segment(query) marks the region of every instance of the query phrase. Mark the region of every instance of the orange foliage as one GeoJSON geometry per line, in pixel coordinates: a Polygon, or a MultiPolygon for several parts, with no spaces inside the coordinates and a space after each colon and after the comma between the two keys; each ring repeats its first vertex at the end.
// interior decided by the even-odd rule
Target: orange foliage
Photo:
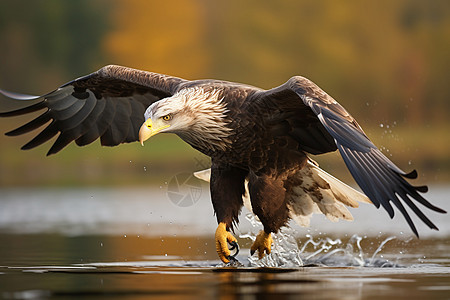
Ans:
{"type": "Polygon", "coordinates": [[[203,23],[205,11],[199,3],[191,0],[171,1],[160,1],[122,0],[117,2],[112,18],[116,29],[111,31],[105,38],[104,45],[114,63],[167,74],[190,78],[203,77],[210,64],[210,58],[205,40],[206,28],[203,23]]]}

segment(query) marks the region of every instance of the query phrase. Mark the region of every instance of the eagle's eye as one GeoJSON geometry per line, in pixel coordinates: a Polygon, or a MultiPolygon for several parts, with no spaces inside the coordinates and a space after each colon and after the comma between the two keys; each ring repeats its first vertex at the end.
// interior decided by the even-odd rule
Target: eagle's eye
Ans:
{"type": "Polygon", "coordinates": [[[170,114],[162,116],[162,118],[164,121],[168,121],[172,119],[172,115],[170,114]]]}

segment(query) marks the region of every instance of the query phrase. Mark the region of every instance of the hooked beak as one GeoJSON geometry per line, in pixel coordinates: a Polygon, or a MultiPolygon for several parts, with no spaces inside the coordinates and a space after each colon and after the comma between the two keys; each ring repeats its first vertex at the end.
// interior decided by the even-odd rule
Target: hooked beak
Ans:
{"type": "Polygon", "coordinates": [[[144,145],[144,142],[152,136],[158,133],[162,130],[170,126],[171,125],[165,125],[158,128],[154,126],[152,121],[149,117],[143,124],[140,129],[139,132],[139,140],[142,146],[144,145]]]}

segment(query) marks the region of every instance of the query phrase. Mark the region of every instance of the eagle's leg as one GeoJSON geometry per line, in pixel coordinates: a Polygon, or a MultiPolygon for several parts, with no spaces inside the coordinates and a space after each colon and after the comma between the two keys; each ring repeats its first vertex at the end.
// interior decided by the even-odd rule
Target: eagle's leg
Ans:
{"type": "Polygon", "coordinates": [[[251,248],[251,255],[253,255],[257,250],[259,259],[263,258],[265,254],[270,254],[273,241],[271,233],[275,233],[289,221],[289,211],[286,202],[286,191],[283,181],[268,175],[258,175],[253,174],[249,178],[249,192],[253,211],[258,217],[265,228],[259,232],[251,248]]]}
{"type": "Polygon", "coordinates": [[[231,250],[236,249],[235,256],[238,251],[237,239],[232,235],[230,231],[233,227],[233,223],[237,222],[240,211],[243,205],[242,197],[245,192],[244,182],[248,172],[244,170],[222,163],[217,165],[213,159],[211,169],[211,178],[210,183],[212,203],[217,218],[218,224],[215,235],[215,241],[217,253],[220,259],[225,263],[228,263],[235,258],[230,255],[231,250]],[[231,249],[228,248],[228,244],[232,245],[231,249]]]}

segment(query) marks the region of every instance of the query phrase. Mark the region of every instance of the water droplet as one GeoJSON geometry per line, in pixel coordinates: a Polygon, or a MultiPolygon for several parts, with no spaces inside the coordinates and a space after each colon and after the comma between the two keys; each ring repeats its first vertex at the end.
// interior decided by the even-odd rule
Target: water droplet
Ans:
{"type": "Polygon", "coordinates": [[[100,246],[103,247],[103,243],[100,243],[100,246]]]}
{"type": "Polygon", "coordinates": [[[125,238],[128,236],[125,234],[124,237],[125,238]]]}
{"type": "Polygon", "coordinates": [[[382,124],[380,124],[380,127],[383,128],[385,126],[382,124]]]}
{"type": "Polygon", "coordinates": [[[144,167],[144,171],[146,172],[147,171],[147,167],[145,165],[144,167]]]}

